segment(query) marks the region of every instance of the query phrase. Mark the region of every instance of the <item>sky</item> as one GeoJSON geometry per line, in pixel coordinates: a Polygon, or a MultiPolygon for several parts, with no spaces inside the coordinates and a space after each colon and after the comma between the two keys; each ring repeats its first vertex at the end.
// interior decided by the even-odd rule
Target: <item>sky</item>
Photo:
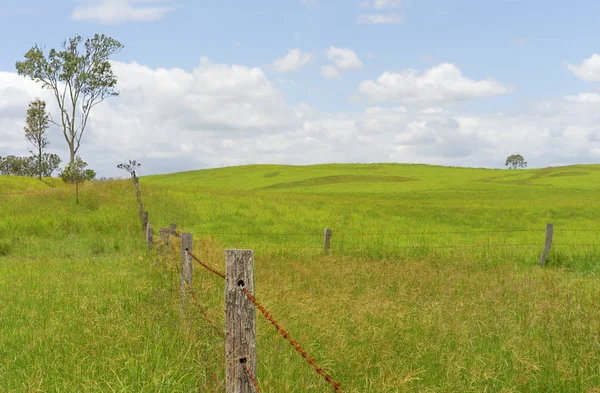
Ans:
{"type": "MultiPolygon", "coordinates": [[[[34,82],[16,74],[15,65],[34,44],[58,49],[64,40],[79,34],[86,38],[100,32],[120,41],[125,46],[110,62],[117,78],[120,95],[106,100],[92,110],[79,154],[101,176],[122,176],[116,165],[131,158],[142,162],[140,175],[248,164],[290,164],[399,162],[472,167],[503,168],[507,155],[522,154],[531,167],[539,167],[600,162],[600,39],[600,2],[589,0],[555,1],[525,0],[256,0],[252,1],[158,0],[0,0],[0,156],[29,154],[23,128],[28,103],[38,97],[46,101],[55,119],[58,113],[54,95],[34,82]]],[[[49,128],[50,151],[68,160],[67,146],[59,126],[49,128]]]]}

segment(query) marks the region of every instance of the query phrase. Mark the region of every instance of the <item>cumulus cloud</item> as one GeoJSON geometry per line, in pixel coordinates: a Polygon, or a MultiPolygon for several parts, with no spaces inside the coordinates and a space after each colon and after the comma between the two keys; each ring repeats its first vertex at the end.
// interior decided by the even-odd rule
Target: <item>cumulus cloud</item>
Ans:
{"type": "Polygon", "coordinates": [[[325,65],[321,67],[321,74],[324,78],[329,79],[335,79],[341,77],[340,73],[336,67],[332,65],[325,65]]]}
{"type": "Polygon", "coordinates": [[[367,97],[370,102],[382,102],[387,101],[392,102],[411,103],[424,105],[439,104],[450,104],[475,98],[495,96],[509,93],[510,89],[493,79],[489,79],[477,81],[464,77],[459,68],[452,64],[444,63],[425,71],[421,76],[416,70],[411,69],[400,72],[385,72],[376,80],[367,80],[360,83],[357,94],[367,97]]]}
{"type": "MultiPolygon", "coordinates": [[[[238,65],[216,64],[204,59],[192,70],[152,68],[136,63],[113,62],[121,95],[103,102],[92,111],[80,154],[100,176],[121,175],[114,165],[123,160],[136,159],[144,163],[143,174],[162,173],[219,166],[264,163],[303,164],[334,162],[416,162],[447,165],[502,167],[507,156],[516,152],[523,154],[532,166],[540,166],[599,161],[600,151],[594,143],[600,140],[600,96],[594,93],[582,93],[543,101],[503,114],[478,114],[444,109],[437,105],[414,107],[410,105],[390,107],[373,105],[358,113],[322,112],[306,103],[290,106],[260,69],[238,65]]],[[[0,156],[11,154],[27,154],[27,144],[22,132],[28,102],[38,97],[46,100],[54,117],[58,114],[51,92],[11,72],[0,72],[0,156]]],[[[68,157],[60,130],[52,126],[50,151],[59,153],[64,159],[68,157]]]]}
{"type": "Polygon", "coordinates": [[[389,13],[387,14],[363,14],[359,16],[357,23],[360,24],[399,24],[403,23],[404,19],[406,18],[402,15],[395,13],[389,13]]]}
{"type": "Polygon", "coordinates": [[[590,58],[586,59],[579,65],[573,65],[566,62],[566,65],[570,71],[574,73],[578,77],[586,81],[595,82],[600,81],[600,55],[594,53],[590,58]]]}
{"type": "Polygon", "coordinates": [[[297,49],[291,49],[284,57],[276,59],[272,64],[272,67],[274,71],[282,73],[294,72],[303,67],[309,64],[315,58],[315,54],[301,52],[301,50],[297,49]]]}
{"type": "Polygon", "coordinates": [[[327,56],[334,64],[339,70],[345,70],[362,69],[363,65],[357,55],[352,49],[346,48],[340,48],[332,46],[328,49],[327,56]]]}
{"type": "Polygon", "coordinates": [[[173,6],[157,6],[162,0],[88,0],[85,4],[74,9],[71,15],[71,19],[76,20],[92,20],[106,25],[122,23],[132,21],[154,21],[164,18],[168,12],[173,10],[173,6]],[[139,5],[145,3],[157,3],[157,5],[151,6],[147,6],[139,5]]]}

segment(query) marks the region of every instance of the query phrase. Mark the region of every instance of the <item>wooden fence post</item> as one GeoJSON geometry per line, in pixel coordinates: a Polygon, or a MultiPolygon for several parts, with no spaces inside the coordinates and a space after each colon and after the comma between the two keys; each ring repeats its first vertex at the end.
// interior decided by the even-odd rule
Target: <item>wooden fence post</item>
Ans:
{"type": "Polygon", "coordinates": [[[146,235],[147,237],[147,227],[149,219],[149,215],[148,211],[145,211],[143,216],[142,223],[142,231],[145,237],[146,235]]]}
{"type": "Polygon", "coordinates": [[[169,229],[169,231],[172,233],[170,234],[174,236],[176,235],[177,225],[175,223],[171,223],[169,229]]]}
{"type": "Polygon", "coordinates": [[[136,190],[136,194],[138,203],[139,213],[140,220],[143,220],[143,203],[141,198],[141,194],[139,182],[139,178],[137,176],[133,176],[135,177],[133,178],[136,190]]]}
{"type": "Polygon", "coordinates": [[[253,269],[254,255],[252,250],[227,249],[225,253],[226,261],[225,308],[226,393],[253,393],[253,386],[241,364],[245,363],[253,375],[256,375],[256,328],[255,307],[241,289],[245,288],[250,294],[254,295],[253,269]]]}
{"type": "Polygon", "coordinates": [[[181,254],[180,277],[180,286],[182,291],[186,285],[190,285],[192,281],[192,257],[185,251],[193,252],[192,245],[192,239],[193,237],[191,233],[182,233],[181,240],[181,254]]]}
{"type": "Polygon", "coordinates": [[[553,236],[553,224],[549,223],[548,223],[546,227],[546,236],[544,249],[540,259],[540,266],[544,268],[546,261],[547,257],[551,249],[552,242],[553,236]]]}
{"type": "Polygon", "coordinates": [[[329,228],[325,228],[324,233],[324,251],[327,252],[329,251],[330,247],[331,238],[332,234],[332,230],[329,228]]]}
{"type": "Polygon", "coordinates": [[[148,222],[146,235],[146,239],[148,246],[148,248],[151,250],[153,248],[154,236],[154,231],[151,223],[149,222],[148,222]]]}
{"type": "Polygon", "coordinates": [[[163,242],[165,245],[168,244],[168,239],[170,230],[166,228],[160,228],[159,231],[159,242],[163,242]]]}
{"type": "Polygon", "coordinates": [[[185,313],[185,308],[187,300],[187,286],[191,285],[192,281],[192,259],[187,251],[192,252],[192,239],[193,237],[191,233],[182,233],[181,240],[181,254],[180,275],[180,290],[181,294],[180,305],[180,316],[183,320],[185,313]]]}

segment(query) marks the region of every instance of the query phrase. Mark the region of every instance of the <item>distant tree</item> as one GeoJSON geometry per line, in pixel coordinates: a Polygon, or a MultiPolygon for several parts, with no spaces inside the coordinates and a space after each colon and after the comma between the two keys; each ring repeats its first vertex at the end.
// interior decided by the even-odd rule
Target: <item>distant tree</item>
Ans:
{"type": "Polygon", "coordinates": [[[62,127],[64,136],[69,148],[70,154],[69,164],[74,164],[87,123],[88,118],[92,108],[109,97],[117,96],[119,94],[115,89],[117,79],[112,70],[109,60],[111,56],[120,51],[123,47],[120,42],[104,35],[95,34],[93,38],[84,40],[78,35],[63,42],[61,50],[51,49],[46,57],[42,49],[36,44],[24,55],[25,59],[15,64],[18,74],[29,78],[41,84],[43,88],[51,89],[56,99],[61,116],[60,123],[52,122],[62,127]],[[83,51],[80,47],[83,42],[83,51]]]}
{"type": "Polygon", "coordinates": [[[126,171],[130,174],[132,178],[136,178],[137,173],[136,172],[139,167],[141,167],[141,163],[140,163],[135,160],[130,160],[126,163],[121,163],[117,165],[117,168],[126,171]]]}
{"type": "Polygon", "coordinates": [[[36,99],[30,103],[27,110],[26,123],[24,129],[27,140],[33,145],[34,149],[29,151],[34,155],[37,163],[35,172],[40,180],[42,180],[43,172],[43,151],[49,144],[47,139],[46,132],[49,126],[49,116],[46,110],[46,103],[40,99],[36,99]]]}
{"type": "Polygon", "coordinates": [[[79,204],[79,184],[86,181],[90,181],[94,179],[96,175],[95,171],[88,169],[84,169],[87,167],[87,163],[82,160],[79,156],[76,156],[74,163],[69,163],[63,170],[60,175],[61,179],[65,182],[75,184],[76,188],[76,203],[79,204]]]}
{"type": "Polygon", "coordinates": [[[36,175],[36,163],[34,157],[20,157],[11,155],[6,157],[0,157],[0,173],[4,175],[25,176],[29,176],[31,177],[36,175]]]}
{"type": "Polygon", "coordinates": [[[58,169],[61,163],[60,157],[56,154],[44,153],[42,159],[42,176],[47,177],[51,177],[54,172],[58,169]]]}
{"type": "Polygon", "coordinates": [[[505,166],[509,166],[509,169],[526,168],[527,166],[527,162],[525,161],[523,156],[519,154],[514,154],[509,156],[506,160],[505,166]]]}

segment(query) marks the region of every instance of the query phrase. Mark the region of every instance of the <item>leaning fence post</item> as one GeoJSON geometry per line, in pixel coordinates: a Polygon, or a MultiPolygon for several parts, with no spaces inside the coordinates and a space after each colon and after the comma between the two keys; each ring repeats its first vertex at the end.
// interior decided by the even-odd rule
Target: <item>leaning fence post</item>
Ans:
{"type": "Polygon", "coordinates": [[[147,227],[149,219],[149,215],[148,211],[145,211],[143,215],[142,224],[142,231],[145,236],[146,236],[147,231],[147,227]]]}
{"type": "Polygon", "coordinates": [[[325,228],[324,231],[324,251],[327,252],[329,251],[330,247],[331,238],[332,234],[332,230],[329,228],[325,228]]]}
{"type": "Polygon", "coordinates": [[[256,330],[255,307],[242,290],[245,289],[254,296],[254,285],[253,270],[254,256],[252,250],[227,249],[225,253],[226,261],[225,308],[226,393],[253,393],[253,386],[241,364],[245,363],[253,375],[256,375],[256,330]]]}
{"type": "Polygon", "coordinates": [[[152,226],[150,222],[148,222],[147,226],[146,239],[148,246],[149,250],[153,248],[154,236],[154,231],[152,226]]]}
{"type": "Polygon", "coordinates": [[[543,267],[545,266],[546,260],[551,248],[553,236],[553,224],[549,223],[546,226],[546,236],[544,249],[540,259],[540,266],[543,267]]]}

